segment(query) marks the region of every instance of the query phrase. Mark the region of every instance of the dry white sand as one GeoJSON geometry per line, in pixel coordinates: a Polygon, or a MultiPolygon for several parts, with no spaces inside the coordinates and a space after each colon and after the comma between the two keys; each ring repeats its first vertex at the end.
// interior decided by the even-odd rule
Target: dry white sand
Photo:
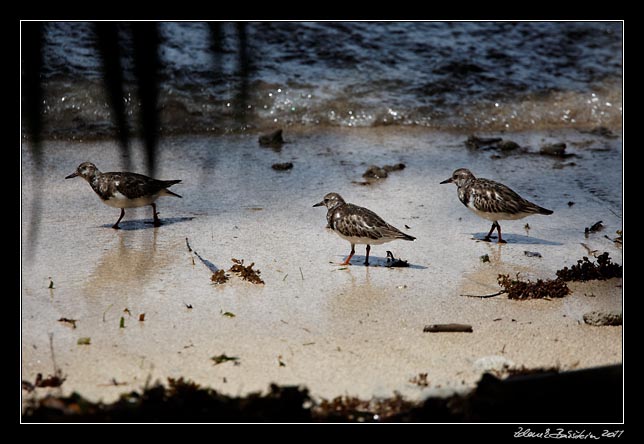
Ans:
{"type": "MultiPolygon", "coordinates": [[[[463,293],[482,294],[498,292],[497,275],[502,272],[533,279],[555,277],[555,271],[588,254],[582,243],[622,264],[622,251],[610,239],[622,225],[622,142],[575,132],[504,134],[535,153],[543,143],[565,141],[576,156],[565,160],[521,153],[494,160],[495,152],[470,150],[464,146],[465,135],[386,127],[380,128],[285,132],[288,143],[278,152],[257,146],[257,135],[170,137],[161,141],[157,178],[184,180],[172,188],[184,199],[162,198],[157,202],[164,225],[157,229],[143,222],[151,220],[151,207],[127,211],[119,231],[109,228],[118,218],[118,210],[103,205],[84,180],[63,180],[83,161],[93,161],[103,172],[122,169],[116,144],[105,142],[46,142],[42,180],[36,183],[30,153],[22,148],[22,378],[33,381],[37,373],[52,374],[53,367],[48,338],[52,333],[56,364],[67,377],[61,393],[77,392],[92,400],[113,401],[119,394],[168,377],[185,377],[233,396],[267,389],[270,383],[305,385],[314,396],[390,396],[396,391],[412,399],[472,388],[485,370],[505,363],[528,367],[551,366],[574,369],[622,362],[622,327],[594,327],[583,324],[583,313],[598,309],[622,310],[622,279],[570,285],[574,293],[562,299],[515,301],[503,296],[487,299],[461,297],[463,293]],[[472,215],[457,199],[455,185],[438,185],[458,167],[467,167],[480,176],[502,181],[530,200],[555,211],[553,215],[501,222],[506,245],[472,240],[488,232],[489,223],[472,215]],[[337,266],[351,250],[348,243],[325,229],[325,209],[311,207],[330,191],[340,192],[346,200],[372,209],[389,222],[418,238],[414,243],[401,241],[372,247],[372,267],[363,267],[364,246],[358,246],[352,267],[337,266]],[[229,269],[232,257],[255,263],[266,285],[253,285],[233,276],[224,286],[211,284],[209,269],[186,246],[186,237],[195,251],[215,267],[229,269]],[[356,185],[367,166],[404,162],[408,167],[371,186],[356,185]],[[455,322],[472,324],[474,333],[422,333],[426,324],[455,322]],[[32,204],[36,192],[42,197],[37,241],[31,249],[32,204]],[[410,268],[384,268],[387,249],[411,264],[410,268]],[[607,228],[586,238],[583,229],[600,220],[607,228]],[[223,354],[239,358],[239,366],[230,361],[216,366],[210,358],[223,354]],[[270,168],[272,163],[293,161],[294,169],[280,173],[270,168]],[[420,373],[428,374],[429,387],[421,387],[409,381],[420,373]],[[57,320],[62,317],[78,320],[76,329],[57,320]],[[77,345],[80,337],[91,337],[91,345],[77,345]],[[526,257],[525,250],[540,252],[542,258],[526,257]],[[487,253],[490,263],[479,260],[487,253]]],[[[141,155],[133,161],[143,173],[141,155]]]]}

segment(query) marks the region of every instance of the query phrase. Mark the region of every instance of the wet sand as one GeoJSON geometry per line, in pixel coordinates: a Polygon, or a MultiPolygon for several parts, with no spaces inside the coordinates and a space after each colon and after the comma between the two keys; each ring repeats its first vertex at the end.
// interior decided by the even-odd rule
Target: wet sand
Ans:
{"type": "MultiPolygon", "coordinates": [[[[610,240],[622,226],[622,141],[574,131],[502,134],[527,148],[530,153],[501,155],[498,151],[466,149],[466,135],[397,127],[285,131],[286,144],[278,151],[257,145],[258,134],[172,137],[161,140],[157,178],[184,180],[171,189],[184,197],[157,200],[163,227],[153,228],[150,207],[127,211],[120,231],[110,229],[120,212],[102,204],[84,180],[63,180],[81,161],[93,161],[103,171],[121,170],[118,147],[112,142],[46,142],[41,183],[34,181],[32,159],[25,147],[22,156],[22,379],[53,373],[48,335],[52,334],[56,364],[67,377],[61,388],[63,395],[75,391],[92,400],[114,401],[121,392],[142,388],[146,382],[181,376],[234,396],[267,389],[270,383],[305,385],[316,398],[349,395],[367,398],[398,393],[413,400],[472,388],[485,370],[501,365],[576,369],[622,362],[622,327],[596,327],[583,324],[583,313],[596,310],[622,310],[622,279],[569,284],[574,293],[562,299],[517,301],[502,296],[481,300],[460,295],[498,292],[498,273],[520,274],[522,278],[554,278],[556,270],[572,265],[590,250],[607,251],[614,262],[622,263],[622,250],[610,240]],[[476,175],[502,181],[526,198],[554,211],[553,215],[501,222],[506,245],[477,241],[489,231],[489,223],[468,212],[457,199],[454,185],[438,185],[458,167],[469,167],[476,175]],[[389,222],[418,239],[414,243],[400,241],[372,247],[371,267],[363,267],[364,246],[358,246],[350,268],[337,265],[349,254],[350,244],[325,229],[325,209],[311,207],[330,191],[340,192],[346,200],[372,209],[389,222]],[[234,276],[222,286],[210,282],[211,269],[230,269],[232,257],[254,263],[266,285],[253,285],[234,276]],[[407,167],[370,186],[355,185],[368,166],[401,163],[407,167]],[[425,324],[462,323],[472,324],[474,333],[422,333],[425,324]],[[536,154],[541,145],[565,141],[574,157],[560,159],[536,154]],[[38,238],[32,249],[29,234],[35,192],[42,196],[38,238]],[[386,268],[386,250],[410,263],[410,268],[386,268]],[[237,365],[231,362],[214,365],[211,357],[223,354],[240,358],[237,365]],[[583,230],[601,219],[605,230],[585,236],[583,230]],[[420,373],[428,373],[426,388],[409,381],[420,373]],[[274,171],[272,163],[293,162],[291,171],[274,171]],[[77,329],[57,320],[63,317],[77,320],[77,329]],[[81,337],[91,337],[91,345],[77,345],[81,337]],[[525,256],[525,250],[539,252],[542,258],[525,256]]],[[[54,389],[39,389],[23,398],[43,395],[54,389]]],[[[135,155],[133,165],[143,166],[142,157],[135,155]]]]}

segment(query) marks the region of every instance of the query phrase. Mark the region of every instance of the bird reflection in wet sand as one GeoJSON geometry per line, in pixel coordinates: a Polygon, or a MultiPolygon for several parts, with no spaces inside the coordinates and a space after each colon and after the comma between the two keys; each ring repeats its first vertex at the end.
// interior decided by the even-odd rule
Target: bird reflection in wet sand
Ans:
{"type": "Polygon", "coordinates": [[[483,240],[491,242],[491,235],[496,227],[498,233],[498,243],[507,243],[502,238],[499,220],[517,220],[534,214],[551,215],[553,211],[546,209],[526,200],[504,184],[483,178],[476,178],[468,169],[460,168],[453,172],[451,177],[439,183],[454,183],[457,187],[459,200],[469,209],[479,216],[493,222],[490,230],[483,240]]]}
{"type": "Polygon", "coordinates": [[[413,241],[417,238],[408,235],[386,222],[379,216],[369,209],[345,202],[343,198],[337,193],[328,193],[321,202],[317,203],[312,207],[324,206],[328,209],[327,214],[328,227],[342,238],[350,242],[351,246],[351,253],[341,265],[350,265],[350,261],[354,254],[356,244],[366,244],[366,258],[364,264],[369,266],[369,256],[371,245],[378,245],[398,239],[413,241]]]}
{"type": "Polygon", "coordinates": [[[100,258],[85,284],[87,294],[99,299],[103,299],[109,295],[112,299],[110,303],[115,302],[116,298],[125,299],[135,295],[140,298],[151,281],[162,279],[164,270],[170,262],[171,257],[168,253],[168,248],[158,248],[158,230],[148,230],[142,234],[129,231],[119,231],[117,245],[110,246],[100,258]]]}

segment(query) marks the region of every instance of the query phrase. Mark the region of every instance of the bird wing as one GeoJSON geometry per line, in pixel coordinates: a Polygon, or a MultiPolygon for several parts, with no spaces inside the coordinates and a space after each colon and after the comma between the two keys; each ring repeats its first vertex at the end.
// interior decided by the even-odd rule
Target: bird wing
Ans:
{"type": "Polygon", "coordinates": [[[347,207],[344,215],[333,220],[333,228],[345,236],[366,238],[376,240],[384,238],[390,238],[405,237],[406,235],[386,222],[374,212],[368,209],[347,203],[347,207]]]}
{"type": "Polygon", "coordinates": [[[515,214],[529,212],[537,212],[539,207],[523,198],[507,186],[497,182],[486,179],[478,179],[476,184],[471,187],[469,199],[477,210],[492,213],[500,213],[515,214]]]}
{"type": "Polygon", "coordinates": [[[128,198],[133,199],[154,194],[159,192],[167,186],[164,181],[151,178],[147,176],[135,173],[121,174],[123,173],[104,173],[107,175],[111,175],[112,180],[108,181],[115,187],[115,190],[126,196],[128,198]]]}

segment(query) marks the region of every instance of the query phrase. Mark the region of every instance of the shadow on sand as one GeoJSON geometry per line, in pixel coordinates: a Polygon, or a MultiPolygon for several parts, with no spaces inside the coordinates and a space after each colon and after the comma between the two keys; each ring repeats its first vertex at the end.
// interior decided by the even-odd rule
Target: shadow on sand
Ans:
{"type": "MultiPolygon", "coordinates": [[[[509,234],[503,233],[503,239],[509,244],[536,245],[547,245],[560,246],[564,244],[562,243],[528,236],[515,234],[509,234]]],[[[487,233],[481,232],[476,233],[472,233],[472,239],[477,241],[486,242],[484,239],[487,233]]],[[[491,243],[497,243],[497,236],[493,234],[491,243]]]]}
{"type": "MultiPolygon", "coordinates": [[[[148,229],[152,229],[156,228],[151,220],[141,219],[137,220],[120,221],[119,225],[121,230],[128,231],[141,230],[148,229]]],[[[194,219],[194,217],[176,217],[172,218],[167,218],[161,219],[161,227],[168,225],[190,221],[194,219]]],[[[100,226],[100,228],[112,228],[112,224],[105,224],[100,226]]]]}
{"type": "MultiPolygon", "coordinates": [[[[389,266],[391,262],[388,263],[386,257],[381,257],[370,255],[369,260],[369,267],[397,268],[422,269],[427,269],[428,267],[420,265],[410,263],[408,267],[392,266],[394,267],[389,266]]],[[[352,257],[350,263],[352,267],[366,267],[364,263],[366,256],[357,255],[357,254],[352,257]]],[[[339,262],[335,264],[341,267],[341,263],[347,256],[342,256],[339,262]]]]}

